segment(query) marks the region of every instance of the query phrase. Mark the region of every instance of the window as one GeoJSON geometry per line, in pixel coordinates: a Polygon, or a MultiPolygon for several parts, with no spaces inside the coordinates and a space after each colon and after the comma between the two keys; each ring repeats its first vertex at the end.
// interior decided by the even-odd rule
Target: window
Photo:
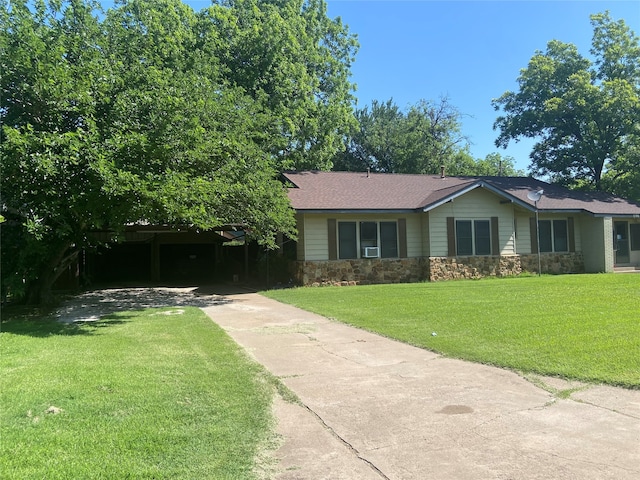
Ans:
{"type": "Polygon", "coordinates": [[[564,252],[568,251],[568,244],[567,221],[565,220],[553,220],[554,246],[554,251],[559,252],[564,252]]]}
{"type": "Polygon", "coordinates": [[[569,250],[568,245],[568,235],[567,220],[539,220],[539,234],[540,252],[566,252],[569,250]]]}
{"type": "Polygon", "coordinates": [[[636,251],[640,250],[640,224],[636,223],[632,223],[634,224],[630,224],[630,246],[631,250],[636,251]]]}
{"type": "Polygon", "coordinates": [[[393,258],[398,257],[398,235],[397,222],[380,222],[381,253],[381,258],[393,258]]]}
{"type": "Polygon", "coordinates": [[[481,255],[491,255],[491,225],[489,220],[456,220],[456,253],[458,256],[481,255]]]}
{"type": "Polygon", "coordinates": [[[364,249],[367,247],[378,247],[378,226],[376,222],[360,222],[360,247],[362,252],[362,256],[364,256],[364,249]]]}
{"type": "Polygon", "coordinates": [[[338,227],[339,249],[339,259],[354,259],[358,257],[357,252],[357,246],[356,241],[357,237],[356,232],[356,222],[339,222],[338,227]]]}
{"type": "Polygon", "coordinates": [[[491,255],[491,244],[490,223],[488,220],[484,220],[478,221],[477,219],[474,223],[475,243],[475,251],[476,255],[491,255]]]}
{"type": "Polygon", "coordinates": [[[381,258],[394,258],[398,257],[398,230],[396,221],[375,222],[369,221],[364,221],[360,222],[338,222],[338,259],[354,259],[364,257],[364,252],[366,247],[378,247],[381,258]]]}

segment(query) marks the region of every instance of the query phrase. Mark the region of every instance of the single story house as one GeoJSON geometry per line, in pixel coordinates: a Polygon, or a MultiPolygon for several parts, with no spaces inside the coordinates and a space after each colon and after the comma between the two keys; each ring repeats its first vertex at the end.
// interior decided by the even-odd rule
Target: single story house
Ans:
{"type": "Polygon", "coordinates": [[[296,210],[298,237],[294,274],[297,283],[305,285],[343,283],[385,283],[517,275],[525,271],[551,273],[611,272],[619,268],[640,268],[640,205],[605,193],[575,191],[527,177],[455,177],[442,175],[419,175],[307,171],[285,173],[284,177],[292,207],[296,210]]]}

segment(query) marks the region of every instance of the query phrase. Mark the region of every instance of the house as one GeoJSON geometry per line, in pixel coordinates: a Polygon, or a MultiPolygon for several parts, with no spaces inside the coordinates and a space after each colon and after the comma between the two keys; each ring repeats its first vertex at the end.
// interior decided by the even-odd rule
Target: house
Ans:
{"type": "Polygon", "coordinates": [[[284,177],[292,206],[296,211],[298,238],[294,275],[299,284],[358,283],[386,283],[518,275],[523,272],[563,273],[612,272],[617,267],[640,267],[640,206],[605,193],[573,191],[528,177],[452,177],[443,175],[415,175],[348,172],[308,172],[285,172],[284,177]]]}

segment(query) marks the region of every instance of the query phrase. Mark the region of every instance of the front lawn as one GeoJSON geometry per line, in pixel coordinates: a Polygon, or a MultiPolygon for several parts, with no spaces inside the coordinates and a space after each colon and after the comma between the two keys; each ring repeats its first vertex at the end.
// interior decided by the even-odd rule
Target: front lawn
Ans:
{"type": "Polygon", "coordinates": [[[454,357],[485,363],[521,371],[635,388],[640,388],[640,274],[602,274],[598,275],[568,275],[428,283],[346,287],[300,288],[265,292],[266,296],[393,338],[454,357]]]}
{"type": "Polygon", "coordinates": [[[261,367],[248,359],[237,345],[198,308],[163,308],[109,315],[98,322],[81,325],[63,325],[50,320],[14,320],[3,323],[0,338],[0,440],[0,477],[9,479],[157,479],[254,478],[257,457],[271,441],[273,420],[270,409],[273,391],[271,380],[261,367]]]}

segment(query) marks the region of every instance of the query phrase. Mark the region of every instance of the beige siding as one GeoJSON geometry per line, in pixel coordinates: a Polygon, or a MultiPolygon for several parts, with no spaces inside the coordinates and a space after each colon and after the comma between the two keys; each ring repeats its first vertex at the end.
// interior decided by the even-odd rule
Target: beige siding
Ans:
{"type": "Polygon", "coordinates": [[[423,241],[422,248],[422,257],[430,257],[430,241],[429,216],[429,212],[426,212],[420,215],[421,225],[421,233],[423,241]]]}
{"type": "Polygon", "coordinates": [[[407,257],[422,257],[422,241],[421,214],[377,214],[373,215],[363,214],[303,214],[301,222],[304,234],[304,241],[301,251],[299,244],[298,260],[317,261],[328,260],[329,253],[328,244],[328,233],[327,220],[331,218],[341,221],[396,221],[400,218],[406,218],[407,238],[407,257]]]}
{"type": "Polygon", "coordinates": [[[586,217],[583,215],[569,215],[574,218],[574,228],[575,250],[577,252],[583,252],[582,241],[581,224],[586,217]]]}
{"type": "Polygon", "coordinates": [[[614,255],[613,248],[612,221],[611,217],[605,218],[584,217],[580,223],[580,229],[584,240],[582,249],[585,265],[585,272],[611,272],[613,269],[614,255]]]}
{"type": "Polygon", "coordinates": [[[328,235],[327,216],[313,215],[304,215],[304,227],[305,235],[304,260],[328,260],[328,235]]]}
{"type": "Polygon", "coordinates": [[[514,206],[510,203],[501,203],[502,198],[484,189],[478,188],[431,211],[429,217],[429,238],[431,249],[430,256],[447,256],[448,252],[447,241],[447,217],[453,217],[459,220],[490,219],[492,217],[498,217],[499,231],[499,243],[501,255],[511,255],[515,253],[514,222],[514,206]]]}
{"type": "Polygon", "coordinates": [[[403,217],[406,218],[407,230],[407,257],[411,258],[424,256],[422,254],[423,242],[421,214],[410,214],[403,217]]]}
{"type": "Polygon", "coordinates": [[[519,212],[516,216],[515,220],[516,224],[516,240],[515,244],[516,248],[515,250],[517,254],[528,254],[532,253],[530,222],[530,217],[533,215],[528,212],[519,212]]]}

